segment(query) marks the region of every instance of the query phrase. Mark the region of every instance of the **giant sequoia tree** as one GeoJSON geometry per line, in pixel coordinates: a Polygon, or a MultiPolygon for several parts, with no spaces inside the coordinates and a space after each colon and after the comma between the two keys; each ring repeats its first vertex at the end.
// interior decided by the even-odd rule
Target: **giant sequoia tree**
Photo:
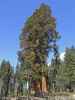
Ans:
{"type": "MultiPolygon", "coordinates": [[[[21,51],[19,53],[19,59],[21,63],[22,74],[24,75],[25,75],[26,70],[28,70],[32,71],[32,75],[33,79],[40,79],[42,74],[44,77],[47,73],[45,72],[49,71],[47,69],[48,67],[46,62],[48,57],[48,55],[50,51],[50,50],[54,50],[56,47],[56,41],[57,41],[59,37],[59,33],[56,30],[56,21],[54,17],[53,18],[52,13],[50,7],[47,5],[43,4],[38,8],[40,9],[36,9],[32,16],[29,17],[24,25],[23,29],[22,30],[22,34],[21,32],[20,39],[21,51]],[[24,74],[23,73],[24,71],[24,74]]],[[[24,77],[26,76],[22,76],[24,77]]]]}

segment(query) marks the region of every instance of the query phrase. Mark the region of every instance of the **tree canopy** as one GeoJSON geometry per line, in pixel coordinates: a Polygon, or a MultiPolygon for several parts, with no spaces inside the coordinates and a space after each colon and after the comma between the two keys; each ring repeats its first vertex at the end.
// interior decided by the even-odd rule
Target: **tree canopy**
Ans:
{"type": "MultiPolygon", "coordinates": [[[[34,72],[39,73],[37,72],[41,73],[40,72],[44,71],[45,68],[42,66],[46,66],[47,68],[47,63],[46,63],[48,56],[49,52],[54,49],[56,45],[55,44],[56,42],[59,38],[59,34],[56,30],[56,21],[54,17],[53,18],[52,13],[50,7],[48,5],[42,4],[39,8],[35,10],[36,11],[32,14],[33,15],[29,17],[25,23],[20,36],[20,41],[21,51],[19,53],[19,59],[21,62],[21,64],[27,64],[26,66],[28,65],[33,71],[34,72]],[[42,69],[43,67],[43,70],[42,69]]],[[[39,75],[41,74],[37,74],[39,75]]]]}

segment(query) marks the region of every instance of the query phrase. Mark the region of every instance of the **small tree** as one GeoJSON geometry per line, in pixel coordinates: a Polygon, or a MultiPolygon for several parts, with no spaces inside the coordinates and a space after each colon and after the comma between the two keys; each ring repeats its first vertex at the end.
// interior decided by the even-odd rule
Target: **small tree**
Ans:
{"type": "Polygon", "coordinates": [[[3,60],[1,64],[1,69],[0,67],[1,73],[0,74],[2,75],[0,75],[3,82],[2,92],[3,90],[4,92],[4,96],[8,96],[9,92],[9,86],[11,77],[13,72],[12,67],[8,61],[3,60]]]}
{"type": "MultiPolygon", "coordinates": [[[[53,52],[54,50],[54,55],[51,61],[51,65],[49,65],[50,69],[49,70],[49,78],[50,88],[54,90],[55,91],[56,86],[56,82],[58,78],[58,75],[61,64],[61,61],[59,57],[59,54],[57,46],[54,46],[53,52]]],[[[56,44],[55,43],[55,45],[56,45],[56,44]]]]}

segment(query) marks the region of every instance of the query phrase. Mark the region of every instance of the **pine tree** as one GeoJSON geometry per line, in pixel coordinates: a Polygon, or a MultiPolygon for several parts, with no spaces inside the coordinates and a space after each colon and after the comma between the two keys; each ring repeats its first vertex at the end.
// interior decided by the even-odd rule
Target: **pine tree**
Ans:
{"type": "Polygon", "coordinates": [[[67,81],[67,83],[68,81],[71,86],[71,82],[75,81],[75,48],[73,47],[71,48],[67,48],[66,50],[65,59],[65,63],[64,61],[65,65],[64,72],[64,77],[67,81]]]}
{"type": "Polygon", "coordinates": [[[52,88],[54,92],[55,91],[56,85],[56,81],[58,80],[60,67],[61,65],[61,61],[59,57],[59,54],[57,46],[55,46],[54,51],[54,55],[51,61],[51,65],[49,65],[49,82],[50,86],[49,86],[51,90],[52,88]]]}
{"type": "Polygon", "coordinates": [[[71,89],[72,87],[72,83],[75,82],[75,48],[73,47],[70,48],[66,48],[65,55],[64,62],[61,62],[61,64],[58,74],[58,79],[59,81],[63,81],[64,82],[64,86],[67,86],[65,87],[71,89]]]}
{"type": "Polygon", "coordinates": [[[4,96],[8,96],[9,92],[9,86],[11,77],[13,73],[13,71],[12,67],[9,62],[10,61],[6,61],[4,59],[1,63],[0,71],[1,70],[0,76],[3,82],[2,92],[3,90],[4,92],[4,96]]]}

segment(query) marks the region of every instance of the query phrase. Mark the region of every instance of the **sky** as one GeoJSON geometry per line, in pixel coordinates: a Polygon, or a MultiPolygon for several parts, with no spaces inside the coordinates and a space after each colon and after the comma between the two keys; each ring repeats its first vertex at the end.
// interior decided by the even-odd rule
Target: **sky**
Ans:
{"type": "Polygon", "coordinates": [[[64,52],[66,47],[71,47],[73,44],[75,47],[75,0],[0,0],[0,62],[3,59],[9,60],[13,66],[16,66],[17,62],[17,53],[19,50],[20,49],[19,44],[19,36],[21,32],[22,26],[23,28],[24,23],[27,19],[28,17],[32,15],[32,14],[35,10],[35,9],[39,7],[41,3],[43,3],[47,4],[51,7],[53,16],[55,16],[57,25],[57,30],[60,34],[61,35],[61,39],[58,41],[59,49],[61,53],[64,52]]]}

